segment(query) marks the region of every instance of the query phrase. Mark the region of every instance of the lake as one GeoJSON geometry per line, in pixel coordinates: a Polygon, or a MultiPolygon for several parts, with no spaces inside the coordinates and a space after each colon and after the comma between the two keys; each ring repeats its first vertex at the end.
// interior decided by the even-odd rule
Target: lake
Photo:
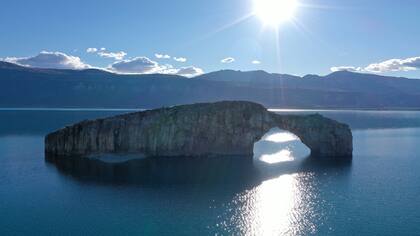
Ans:
{"type": "Polygon", "coordinates": [[[290,133],[274,129],[254,146],[255,158],[184,158],[176,159],[166,158],[146,159],[139,157],[106,156],[75,161],[65,160],[53,164],[45,161],[43,139],[47,133],[74,122],[129,112],[122,110],[49,110],[3,109],[0,113],[0,235],[65,235],[74,234],[117,235],[352,235],[420,235],[420,111],[337,111],[275,110],[280,113],[312,114],[316,112],[349,124],[352,128],[354,137],[354,156],[352,161],[335,161],[309,157],[309,150],[290,133]],[[125,158],[126,162],[114,162],[125,158]]]}

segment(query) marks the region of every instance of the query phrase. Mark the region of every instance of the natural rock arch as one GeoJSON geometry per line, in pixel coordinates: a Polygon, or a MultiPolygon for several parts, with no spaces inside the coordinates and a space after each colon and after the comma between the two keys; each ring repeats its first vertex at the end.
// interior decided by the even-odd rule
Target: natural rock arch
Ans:
{"type": "Polygon", "coordinates": [[[240,155],[247,156],[252,156],[254,143],[261,139],[271,128],[276,127],[289,131],[299,137],[303,143],[311,149],[312,155],[334,157],[352,157],[352,134],[348,126],[319,115],[279,115],[268,111],[261,105],[249,102],[225,101],[227,102],[207,103],[178,106],[128,114],[108,118],[82,122],[55,132],[48,135],[45,140],[46,155],[51,156],[75,156],[105,153],[140,153],[150,156],[164,156],[168,157],[185,156],[240,155]]]}
{"type": "Polygon", "coordinates": [[[291,161],[297,158],[302,158],[310,156],[310,148],[306,145],[294,134],[288,131],[276,127],[271,129],[266,133],[265,133],[261,139],[254,143],[254,147],[253,151],[255,160],[259,160],[270,164],[282,162],[291,161]]]}

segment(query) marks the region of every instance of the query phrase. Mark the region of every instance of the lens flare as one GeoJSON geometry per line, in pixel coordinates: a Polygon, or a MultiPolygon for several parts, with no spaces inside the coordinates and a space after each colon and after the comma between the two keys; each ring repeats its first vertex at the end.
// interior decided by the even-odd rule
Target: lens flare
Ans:
{"type": "Polygon", "coordinates": [[[273,26],[277,26],[284,22],[288,21],[288,20],[292,19],[298,6],[297,0],[254,0],[254,14],[260,18],[263,23],[269,25],[273,26]]]}

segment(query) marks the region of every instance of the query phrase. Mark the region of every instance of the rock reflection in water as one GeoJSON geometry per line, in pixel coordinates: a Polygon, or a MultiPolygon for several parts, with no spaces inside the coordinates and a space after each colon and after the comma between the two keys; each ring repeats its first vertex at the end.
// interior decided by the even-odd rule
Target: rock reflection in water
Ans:
{"type": "Polygon", "coordinates": [[[230,194],[221,206],[215,206],[222,211],[217,219],[221,219],[217,224],[207,226],[212,231],[237,235],[304,235],[316,233],[320,222],[324,221],[324,217],[316,207],[326,207],[319,184],[327,181],[319,181],[324,178],[348,178],[351,168],[351,160],[343,160],[323,159],[307,156],[308,150],[301,142],[288,134],[278,134],[279,130],[273,130],[256,143],[254,159],[246,157],[175,158],[148,158],[125,156],[99,156],[95,159],[89,158],[48,158],[49,162],[54,163],[60,172],[71,176],[80,181],[98,181],[103,183],[134,184],[159,187],[171,185],[176,186],[182,185],[205,189],[223,189],[230,194]],[[264,156],[274,155],[285,150],[289,150],[290,159],[286,161],[276,161],[272,162],[265,160],[264,156]],[[115,162],[117,160],[125,162],[115,162]]]}
{"type": "Polygon", "coordinates": [[[86,181],[87,180],[103,182],[111,182],[146,184],[154,185],[177,184],[195,184],[242,183],[248,181],[252,181],[258,175],[257,170],[253,164],[253,160],[249,158],[235,157],[189,158],[146,158],[138,159],[122,162],[106,162],[102,160],[87,158],[83,158],[48,157],[48,162],[55,164],[59,171],[80,180],[86,181]]]}

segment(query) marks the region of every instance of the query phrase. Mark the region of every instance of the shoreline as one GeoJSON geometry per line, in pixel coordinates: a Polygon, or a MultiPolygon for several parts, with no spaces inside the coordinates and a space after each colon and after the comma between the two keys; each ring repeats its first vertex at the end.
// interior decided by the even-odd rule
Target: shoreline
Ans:
{"type": "MultiPolygon", "coordinates": [[[[116,111],[114,112],[122,111],[122,112],[126,111],[131,112],[142,111],[149,110],[157,108],[96,108],[89,108],[67,107],[62,107],[64,108],[56,107],[51,108],[47,107],[0,107],[0,111],[67,111],[71,112],[72,111],[95,112],[107,111],[111,112],[116,111]]],[[[380,112],[395,111],[411,111],[415,112],[420,111],[420,108],[268,108],[269,111],[276,112],[300,112],[323,111],[327,112],[332,111],[376,111],[380,112]]]]}

